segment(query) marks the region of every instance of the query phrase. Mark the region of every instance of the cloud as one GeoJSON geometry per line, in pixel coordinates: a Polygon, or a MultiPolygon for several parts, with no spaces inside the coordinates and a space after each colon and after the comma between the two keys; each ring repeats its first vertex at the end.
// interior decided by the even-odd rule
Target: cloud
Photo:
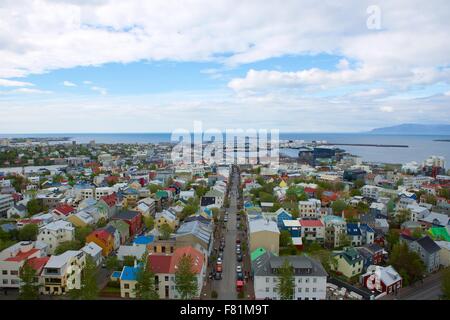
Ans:
{"type": "Polygon", "coordinates": [[[33,86],[33,84],[28,82],[17,81],[4,79],[0,79],[0,88],[1,86],[6,87],[18,87],[29,86],[33,86]]]}
{"type": "Polygon", "coordinates": [[[71,87],[75,87],[78,86],[74,83],[69,81],[64,81],[63,84],[64,86],[71,87]]]}
{"type": "Polygon", "coordinates": [[[88,85],[92,84],[92,81],[85,80],[87,81],[83,81],[83,84],[88,85]]]}
{"type": "Polygon", "coordinates": [[[381,106],[380,109],[380,111],[386,113],[390,113],[394,112],[394,108],[390,106],[381,106]]]}
{"type": "Polygon", "coordinates": [[[8,91],[0,91],[0,93],[5,95],[10,94],[51,94],[52,92],[52,91],[36,89],[32,88],[20,88],[16,89],[8,91]]]}
{"type": "Polygon", "coordinates": [[[101,95],[105,95],[107,94],[107,90],[104,88],[103,88],[96,86],[92,86],[90,89],[93,91],[95,91],[101,94],[101,95]]]}
{"type": "Polygon", "coordinates": [[[353,97],[373,97],[380,96],[386,94],[386,90],[382,88],[374,88],[372,89],[368,89],[370,90],[356,92],[351,95],[353,97]]]}

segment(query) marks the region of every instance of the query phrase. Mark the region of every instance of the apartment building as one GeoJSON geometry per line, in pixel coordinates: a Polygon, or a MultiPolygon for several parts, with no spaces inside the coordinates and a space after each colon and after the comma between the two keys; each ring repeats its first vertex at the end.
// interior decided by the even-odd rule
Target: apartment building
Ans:
{"type": "Polygon", "coordinates": [[[298,203],[299,213],[299,217],[303,218],[307,217],[308,218],[319,218],[321,214],[321,201],[317,199],[310,199],[306,201],[299,201],[298,203]]]}
{"type": "Polygon", "coordinates": [[[14,203],[13,197],[11,195],[7,194],[0,194],[0,218],[8,216],[7,215],[7,213],[10,208],[13,207],[14,203]]]}
{"type": "Polygon", "coordinates": [[[70,222],[62,220],[58,220],[42,226],[39,230],[39,233],[37,239],[47,244],[48,244],[48,253],[53,254],[57,246],[63,242],[70,241],[74,240],[75,234],[75,230],[74,226],[70,222]]]}

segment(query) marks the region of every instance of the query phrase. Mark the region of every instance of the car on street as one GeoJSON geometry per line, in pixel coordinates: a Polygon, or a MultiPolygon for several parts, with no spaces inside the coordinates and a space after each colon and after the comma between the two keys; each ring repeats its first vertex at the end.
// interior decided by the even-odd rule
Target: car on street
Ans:
{"type": "Polygon", "coordinates": [[[238,273],[242,272],[242,267],[239,265],[237,265],[236,268],[236,272],[238,273]]]}
{"type": "Polygon", "coordinates": [[[223,262],[221,257],[218,257],[217,260],[217,264],[222,264],[222,262],[223,262]]]}
{"type": "Polygon", "coordinates": [[[242,280],[240,281],[244,280],[244,276],[242,272],[239,272],[236,274],[237,280],[242,280]]]}
{"type": "Polygon", "coordinates": [[[236,240],[236,244],[240,244],[241,242],[241,241],[238,237],[236,240]]]}
{"type": "Polygon", "coordinates": [[[239,247],[236,248],[236,252],[237,256],[239,254],[241,254],[241,248],[239,247]]]}
{"type": "Polygon", "coordinates": [[[242,255],[243,254],[237,254],[237,262],[242,262],[242,257],[243,259],[242,255]]]}
{"type": "Polygon", "coordinates": [[[221,280],[222,279],[222,275],[221,272],[216,272],[214,275],[214,279],[217,280],[221,280]]]}

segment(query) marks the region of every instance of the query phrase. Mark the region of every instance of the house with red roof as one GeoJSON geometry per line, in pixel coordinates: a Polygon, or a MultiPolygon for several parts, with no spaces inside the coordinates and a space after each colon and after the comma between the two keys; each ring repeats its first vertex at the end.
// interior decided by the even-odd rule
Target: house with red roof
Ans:
{"type": "Polygon", "coordinates": [[[76,211],[75,208],[67,204],[61,204],[51,211],[52,215],[53,215],[55,220],[64,219],[76,211]]]}
{"type": "Polygon", "coordinates": [[[129,225],[130,231],[130,237],[132,237],[140,232],[141,232],[142,228],[143,228],[142,217],[141,213],[136,211],[122,211],[115,215],[112,219],[115,220],[121,220],[125,222],[129,225]]]}
{"type": "Polygon", "coordinates": [[[115,192],[111,194],[110,195],[102,196],[98,202],[98,205],[106,205],[104,206],[108,208],[108,217],[111,217],[116,214],[117,210],[118,198],[116,193],[115,192]]]}
{"type": "Polygon", "coordinates": [[[99,229],[95,230],[90,234],[86,237],[86,243],[94,242],[96,244],[102,248],[102,255],[106,257],[107,256],[114,250],[115,241],[114,237],[111,233],[106,230],[102,228],[103,229],[99,229]]]}
{"type": "Polygon", "coordinates": [[[305,242],[316,242],[323,243],[325,238],[325,226],[321,220],[317,219],[299,219],[301,228],[301,235],[305,242]]]}
{"type": "Polygon", "coordinates": [[[20,288],[20,271],[21,269],[27,261],[31,261],[32,265],[41,270],[43,266],[40,264],[43,263],[42,258],[46,256],[46,245],[41,242],[21,241],[0,252],[0,287],[7,288],[20,288]],[[34,260],[39,259],[41,260],[34,260]]]}

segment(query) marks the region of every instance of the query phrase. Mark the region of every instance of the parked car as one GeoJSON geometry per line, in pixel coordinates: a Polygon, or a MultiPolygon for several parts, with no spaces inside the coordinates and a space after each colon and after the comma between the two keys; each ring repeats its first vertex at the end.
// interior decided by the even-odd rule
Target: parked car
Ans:
{"type": "Polygon", "coordinates": [[[222,279],[222,275],[221,272],[216,272],[214,276],[214,279],[217,280],[221,280],[222,279]]]}
{"type": "Polygon", "coordinates": [[[243,256],[242,258],[242,254],[237,254],[237,262],[242,262],[243,256]]]}
{"type": "Polygon", "coordinates": [[[236,244],[240,244],[241,242],[241,241],[238,237],[236,240],[236,244]]]}
{"type": "Polygon", "coordinates": [[[236,272],[238,273],[242,272],[242,266],[238,265],[236,267],[236,272]]]}
{"type": "Polygon", "coordinates": [[[221,264],[222,262],[222,258],[219,256],[217,259],[217,264],[221,264]]]}
{"type": "Polygon", "coordinates": [[[237,273],[237,280],[242,280],[240,281],[244,280],[244,276],[242,272],[238,272],[240,273],[237,273]]]}
{"type": "Polygon", "coordinates": [[[241,248],[239,247],[237,248],[236,249],[236,254],[241,254],[241,248]]]}

